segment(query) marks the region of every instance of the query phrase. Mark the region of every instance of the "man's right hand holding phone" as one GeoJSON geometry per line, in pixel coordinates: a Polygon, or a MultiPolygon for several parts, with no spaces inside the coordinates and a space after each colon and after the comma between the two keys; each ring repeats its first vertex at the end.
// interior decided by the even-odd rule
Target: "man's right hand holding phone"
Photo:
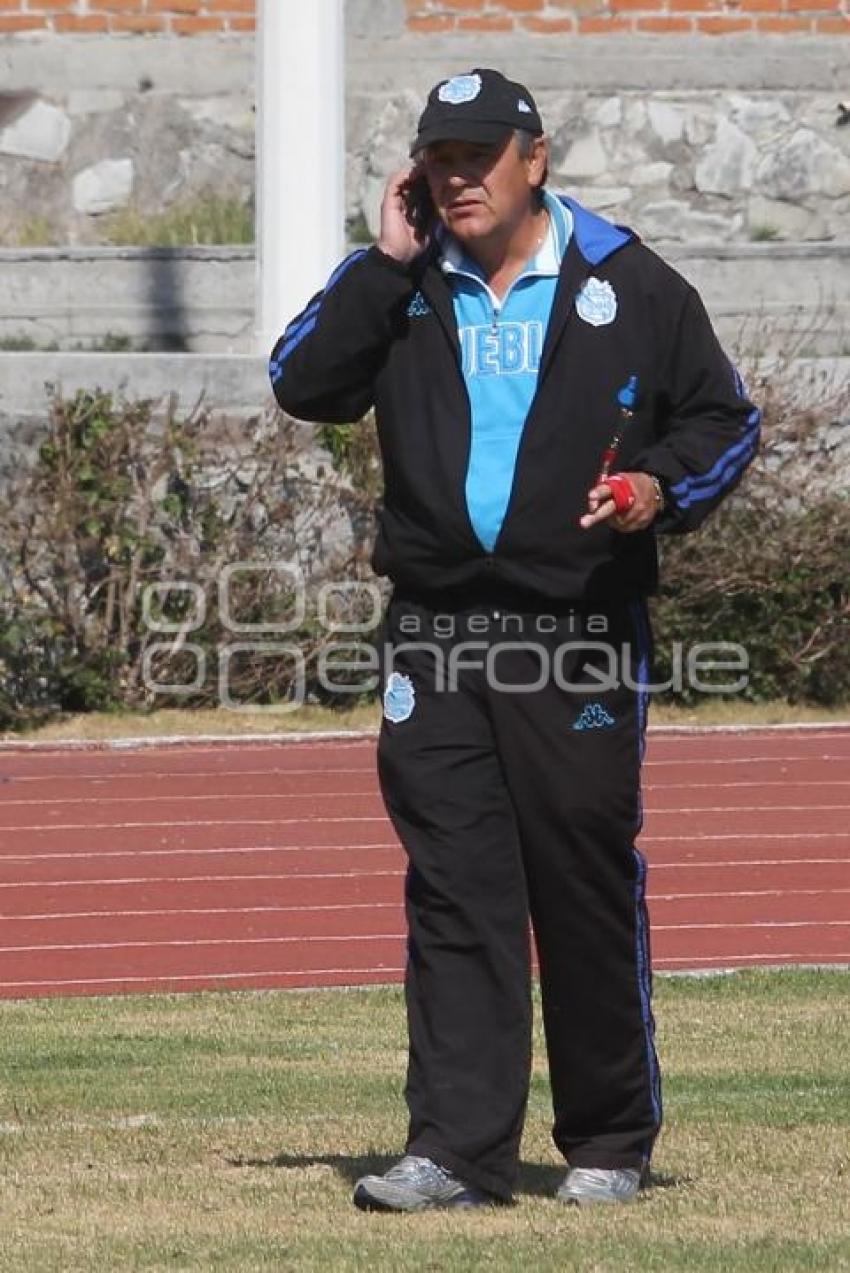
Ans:
{"type": "Polygon", "coordinates": [[[381,207],[381,222],[380,235],[377,243],[378,249],[407,265],[426,248],[430,237],[429,227],[434,215],[426,180],[419,166],[415,165],[396,172],[387,182],[381,207]]]}

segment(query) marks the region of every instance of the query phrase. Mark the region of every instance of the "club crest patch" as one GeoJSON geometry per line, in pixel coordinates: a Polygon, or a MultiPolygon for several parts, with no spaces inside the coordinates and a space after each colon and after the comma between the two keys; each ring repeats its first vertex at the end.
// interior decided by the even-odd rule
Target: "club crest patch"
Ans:
{"type": "Polygon", "coordinates": [[[453,77],[440,86],[438,93],[438,98],[441,102],[454,105],[460,105],[474,100],[481,93],[482,84],[481,77],[477,74],[461,75],[453,77]]]}
{"type": "Polygon", "coordinates": [[[618,305],[616,295],[610,283],[592,276],[586,280],[579,293],[576,302],[576,309],[580,317],[589,324],[595,327],[611,324],[616,317],[618,305]]]}
{"type": "Polygon", "coordinates": [[[388,679],[383,698],[383,712],[385,719],[394,724],[402,723],[410,718],[415,708],[415,690],[411,680],[408,676],[394,671],[388,679]]]}
{"type": "Polygon", "coordinates": [[[592,703],[585,706],[580,715],[572,725],[572,729],[576,731],[582,731],[599,728],[609,728],[615,725],[615,720],[600,703],[592,703]]]}

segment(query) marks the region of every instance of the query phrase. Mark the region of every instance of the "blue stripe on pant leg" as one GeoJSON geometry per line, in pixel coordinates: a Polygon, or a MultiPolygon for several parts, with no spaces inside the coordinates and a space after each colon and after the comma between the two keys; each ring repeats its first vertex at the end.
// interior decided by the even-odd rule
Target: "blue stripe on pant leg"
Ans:
{"type": "MultiPolygon", "coordinates": [[[[649,923],[645,897],[647,866],[645,858],[637,849],[633,848],[637,871],[635,885],[637,961],[638,982],[651,1090],[651,1102],[656,1125],[660,1126],[662,1116],[661,1083],[660,1069],[654,1044],[655,1022],[651,1007],[652,975],[649,945],[649,923]]],[[[646,747],[646,729],[649,693],[645,687],[650,683],[650,642],[648,621],[644,602],[635,602],[631,608],[638,653],[637,701],[639,758],[642,764],[646,747]]],[[[643,821],[642,794],[639,788],[635,835],[639,834],[643,821]]],[[[646,1156],[648,1161],[651,1145],[646,1156]]]]}

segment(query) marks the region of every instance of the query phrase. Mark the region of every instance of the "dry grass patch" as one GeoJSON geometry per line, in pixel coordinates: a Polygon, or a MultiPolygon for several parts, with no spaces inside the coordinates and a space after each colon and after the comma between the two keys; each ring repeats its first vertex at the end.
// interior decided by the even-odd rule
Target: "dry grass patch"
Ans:
{"type": "MultiPolygon", "coordinates": [[[[377,730],[381,717],[380,705],[376,702],[358,705],[342,712],[318,706],[305,706],[291,712],[274,709],[238,712],[224,709],[161,710],[144,713],[119,712],[79,714],[65,717],[23,735],[11,733],[0,735],[2,739],[50,742],[79,741],[106,741],[119,738],[171,738],[176,737],[268,735],[273,734],[377,730]]],[[[850,722],[850,709],[793,705],[784,702],[760,703],[715,699],[707,697],[699,706],[689,708],[671,705],[660,698],[651,705],[650,725],[689,725],[708,726],[838,723],[850,722]]]]}
{"type": "Polygon", "coordinates": [[[0,1266],[11,1273],[89,1270],[436,1270],[457,1273],[478,1269],[616,1271],[741,1270],[745,1273],[850,1269],[848,1030],[846,972],[748,972],[726,977],[659,979],[657,1004],[668,1116],[655,1161],[655,1185],[631,1208],[587,1214],[563,1208],[549,1197],[563,1170],[548,1138],[550,1108],[539,1034],[517,1205],[487,1212],[394,1217],[361,1215],[350,1204],[351,1185],[362,1172],[386,1167],[403,1144],[404,1037],[400,992],[394,988],[342,992],[227,994],[0,1003],[3,1038],[0,1154],[5,1189],[0,1221],[0,1266]]]}

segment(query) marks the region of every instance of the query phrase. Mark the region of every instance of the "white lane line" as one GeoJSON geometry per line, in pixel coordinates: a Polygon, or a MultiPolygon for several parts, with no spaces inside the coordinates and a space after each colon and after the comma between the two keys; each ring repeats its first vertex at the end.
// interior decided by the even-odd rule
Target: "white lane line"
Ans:
{"type": "Polygon", "coordinates": [[[797,897],[832,896],[850,894],[850,888],[826,889],[776,889],[717,891],[662,894],[649,892],[647,896],[649,901],[667,901],[769,897],[780,897],[784,898],[797,897]]]}
{"type": "MultiPolygon", "coordinates": [[[[300,731],[253,734],[212,734],[128,737],[96,740],[32,740],[0,739],[0,753],[48,754],[54,752],[110,755],[138,751],[150,754],[158,749],[164,752],[175,750],[200,754],[220,754],[225,751],[274,751],[279,754],[284,750],[279,744],[292,744],[299,751],[304,744],[316,744],[317,751],[358,749],[377,739],[378,729],[357,730],[300,731]]],[[[833,728],[828,723],[819,728],[833,728]]]]}
{"type": "Polygon", "coordinates": [[[797,755],[786,754],[780,755],[745,755],[729,757],[682,757],[656,757],[651,755],[643,762],[642,769],[664,766],[676,768],[690,766],[706,767],[711,766],[740,766],[755,763],[768,763],[775,767],[782,764],[795,764],[801,762],[850,762],[850,754],[825,753],[821,754],[804,753],[797,755]]]}
{"type": "MultiPolygon", "coordinates": [[[[660,843],[705,842],[736,840],[802,840],[806,841],[826,839],[842,843],[846,840],[850,843],[850,836],[837,832],[780,832],[770,833],[752,832],[705,834],[695,834],[684,829],[679,835],[640,835],[641,846],[660,843]]],[[[41,860],[56,857],[90,857],[95,858],[113,856],[178,856],[188,853],[236,853],[262,851],[266,846],[258,846],[258,851],[250,846],[246,848],[235,847],[220,849],[215,848],[193,849],[135,850],[117,851],[111,850],[37,854],[0,854],[0,862],[11,861],[41,860]]],[[[352,822],[375,821],[388,825],[388,819],[361,818],[357,819],[325,819],[321,821],[347,823],[352,822]]],[[[298,846],[293,851],[321,851],[324,845],[298,846]]],[[[166,824],[138,824],[138,827],[173,826],[181,824],[170,823],[166,824]]],[[[122,830],[127,828],[114,824],[102,829],[122,830]]],[[[363,846],[353,841],[351,848],[376,847],[368,844],[363,846]]],[[[278,823],[246,823],[240,825],[281,825],[278,823]]],[[[187,823],[188,826],[205,825],[201,823],[187,823]]],[[[209,824],[215,826],[228,824],[214,822],[209,824]]],[[[44,828],[49,829],[80,829],[76,828],[44,828]]],[[[281,846],[280,851],[287,851],[286,846],[281,846]]]]}
{"type": "Polygon", "coordinates": [[[676,791],[699,790],[760,789],[764,788],[798,786],[806,788],[833,787],[850,787],[850,779],[803,780],[790,778],[775,780],[755,780],[731,782],[720,782],[656,783],[642,784],[643,791],[676,791]]]}
{"type": "MultiPolygon", "coordinates": [[[[278,981],[295,979],[302,984],[297,989],[324,989],[329,987],[304,984],[304,978],[347,977],[372,977],[401,978],[406,970],[403,966],[378,965],[380,966],[290,970],[277,970],[114,977],[0,981],[0,991],[13,991],[96,986],[112,987],[132,985],[153,986],[229,982],[250,982],[272,978],[278,981]]],[[[653,966],[676,965],[680,970],[700,966],[721,970],[733,963],[762,963],[769,967],[781,961],[807,968],[815,966],[823,970],[846,967],[850,955],[849,951],[834,953],[765,952],[756,954],[657,957],[653,959],[653,966]]],[[[346,982],[347,987],[357,984],[346,982]]]]}
{"type": "Polygon", "coordinates": [[[376,788],[370,791],[335,791],[268,793],[238,793],[216,790],[203,794],[186,795],[179,792],[169,795],[131,796],[100,796],[96,794],[86,797],[75,797],[47,799],[39,797],[24,799],[0,800],[0,804],[4,808],[16,806],[89,805],[172,803],[208,802],[213,799],[241,800],[250,802],[279,800],[312,799],[323,802],[330,798],[366,798],[380,800],[379,792],[376,788]]]}
{"type": "MultiPolygon", "coordinates": [[[[398,909],[404,904],[401,898],[392,902],[365,902],[330,904],[307,904],[283,906],[180,908],[116,909],[46,913],[0,914],[0,920],[6,923],[67,921],[72,920],[94,920],[123,918],[152,918],[223,915],[228,916],[264,914],[307,914],[331,912],[391,909],[398,909]]],[[[651,903],[661,901],[704,900],[767,897],[810,897],[831,896],[850,893],[850,889],[765,889],[754,890],[710,891],[666,894],[649,892],[646,899],[651,903]]]]}
{"type": "MultiPolygon", "coordinates": [[[[61,888],[87,888],[106,886],[149,886],[158,888],[163,885],[222,883],[233,885],[261,881],[296,883],[303,881],[389,878],[404,877],[406,870],[367,870],[345,871],[231,874],[154,877],[150,876],[60,880],[0,881],[0,889],[17,889],[28,888],[46,891],[61,888]]],[[[650,873],[664,870],[682,870],[723,868],[840,865],[850,863],[850,858],[757,859],[719,860],[715,862],[678,861],[669,863],[650,863],[650,873]]]]}
{"type": "Polygon", "coordinates": [[[82,831],[175,828],[183,827],[250,826],[275,826],[313,824],[351,824],[367,822],[387,823],[387,816],[356,815],[333,817],[313,817],[262,819],[228,818],[156,821],[139,822],[135,821],[102,823],[89,822],[78,824],[69,823],[37,824],[25,826],[0,825],[0,831],[27,833],[38,831],[82,831]]]}
{"type": "MultiPolygon", "coordinates": [[[[8,775],[16,781],[41,781],[60,778],[132,779],[171,778],[187,776],[211,777],[271,774],[281,777],[292,775],[353,773],[375,773],[370,749],[370,764],[357,766],[329,765],[285,766],[280,763],[282,753],[277,749],[275,762],[269,768],[196,770],[152,769],[135,773],[124,769],[95,769],[76,773],[61,767],[42,774],[8,775]]],[[[750,753],[733,756],[713,757],[681,757],[677,755],[657,756],[653,754],[668,744],[677,746],[684,741],[700,740],[701,735],[671,735],[666,737],[650,728],[649,754],[643,766],[737,765],[762,762],[777,764],[805,761],[850,761],[850,753],[784,751],[780,753],[750,753]]],[[[223,752],[238,750],[234,748],[204,747],[190,750],[192,757],[222,756],[223,752]]],[[[808,735],[800,740],[808,742],[814,739],[835,744],[836,734],[808,735]]],[[[0,740],[0,770],[4,762],[4,743],[0,740]]],[[[250,747],[246,749],[255,752],[274,748],[250,747]]],[[[850,728],[845,726],[846,739],[850,742],[850,728]]],[[[359,747],[351,746],[341,750],[359,750],[359,747]]],[[[14,756],[14,746],[8,755],[14,756]]],[[[53,752],[64,750],[54,747],[53,752]]]]}
{"type": "Polygon", "coordinates": [[[648,810],[654,816],[673,816],[683,814],[710,813],[743,813],[756,812],[763,813],[844,811],[850,810],[850,804],[786,804],[723,806],[682,806],[666,809],[655,808],[648,810]]]}
{"type": "Polygon", "coordinates": [[[151,876],[91,879],[82,878],[56,881],[28,881],[0,882],[0,889],[32,888],[44,890],[63,887],[82,887],[87,889],[98,886],[127,885],[159,886],[165,884],[196,883],[219,883],[236,884],[246,881],[285,881],[291,883],[306,880],[353,879],[384,877],[401,877],[407,873],[403,870],[353,870],[310,873],[256,873],[241,875],[226,874],[220,875],[152,877],[151,876]]]}
{"type": "Polygon", "coordinates": [[[768,965],[778,960],[785,960],[795,964],[805,960],[805,966],[819,965],[828,967],[833,964],[843,965],[850,957],[850,951],[824,954],[814,952],[803,955],[796,952],[766,952],[734,955],[684,956],[653,957],[653,965],[706,965],[716,968],[721,968],[733,961],[737,962],[764,963],[768,965]]]}
{"type": "MultiPolygon", "coordinates": [[[[0,981],[0,991],[80,987],[137,985],[150,986],[160,985],[255,981],[263,979],[296,979],[302,982],[305,978],[377,976],[400,978],[406,970],[403,966],[382,965],[378,966],[290,970],[268,970],[249,972],[232,972],[88,978],[0,981]]],[[[844,952],[824,954],[818,953],[801,954],[796,952],[769,952],[754,954],[681,957],[673,956],[655,958],[652,963],[657,966],[673,964],[686,967],[704,965],[717,968],[728,966],[731,962],[765,962],[769,965],[779,960],[808,967],[817,964],[826,969],[842,965],[850,959],[850,950],[844,952]]],[[[320,988],[301,984],[303,989],[320,988]]]]}
{"type": "MultiPolygon", "coordinates": [[[[153,941],[89,942],[10,945],[0,947],[0,955],[55,952],[81,952],[99,950],[120,950],[227,947],[269,945],[355,942],[364,943],[379,941],[405,941],[407,934],[395,933],[263,937],[249,938],[169,939],[153,941]]],[[[667,924],[652,925],[654,933],[665,931],[693,932],[700,931],[732,931],[757,929],[850,928],[850,920],[759,921],[735,923],[667,924]]]]}
{"type": "Polygon", "coordinates": [[[399,909],[402,905],[402,899],[395,902],[372,902],[287,906],[276,906],[200,908],[80,911],[62,913],[0,914],[0,920],[7,922],[129,918],[142,917],[146,918],[169,917],[295,913],[312,913],[388,909],[399,909]]]}
{"type": "MultiPolygon", "coordinates": [[[[61,851],[23,854],[0,854],[0,863],[77,860],[102,860],[118,858],[153,858],[235,856],[265,853],[282,853],[358,852],[366,850],[401,850],[398,841],[380,841],[325,845],[261,845],[184,848],[61,851]]],[[[665,842],[765,839],[793,840],[829,839],[842,843],[845,838],[850,844],[850,836],[842,837],[840,833],[801,833],[732,833],[702,836],[689,835],[659,836],[641,835],[640,840],[642,846],[665,842]]],[[[714,862],[686,861],[674,863],[652,863],[655,869],[677,866],[714,866],[714,862]]],[[[810,862],[841,862],[847,860],[842,858],[817,859],[807,858],[799,861],[810,862]]],[[[764,860],[766,865],[792,861],[792,859],[764,860]]],[[[751,859],[747,864],[758,865],[757,860],[751,859]]]]}
{"type": "Polygon", "coordinates": [[[793,920],[789,921],[757,921],[733,923],[697,923],[675,924],[652,924],[652,932],[667,931],[699,931],[804,928],[818,928],[837,927],[850,928],[850,920],[793,920]]]}
{"type": "Polygon", "coordinates": [[[640,835],[640,841],[642,845],[672,842],[696,842],[742,840],[779,840],[783,841],[798,840],[808,841],[822,839],[826,839],[839,842],[850,841],[850,836],[839,832],[753,832],[702,834],[695,834],[684,828],[681,833],[674,835],[640,835]]]}
{"type": "Polygon", "coordinates": [[[651,862],[649,866],[650,874],[661,870],[710,869],[717,867],[728,868],[750,867],[809,866],[850,864],[850,857],[810,858],[769,859],[742,859],[710,861],[677,861],[666,863],[651,862]]]}
{"type": "MultiPolygon", "coordinates": [[[[114,771],[71,774],[61,771],[52,771],[41,774],[0,774],[0,791],[5,784],[11,788],[18,785],[61,781],[90,782],[98,786],[131,782],[153,783],[165,780],[172,781],[215,780],[267,777],[284,780],[290,777],[324,777],[360,774],[373,778],[377,789],[375,766],[328,768],[229,770],[126,772],[114,771]]],[[[731,782],[682,783],[674,782],[644,783],[644,790],[676,790],[686,788],[728,788],[788,786],[789,779],[794,785],[809,786],[850,785],[850,779],[826,779],[808,780],[792,777],[788,779],[772,779],[731,782]]],[[[739,759],[718,758],[704,761],[697,759],[669,760],[646,760],[643,769],[663,766],[737,765],[775,758],[746,757],[739,759]]],[[[817,762],[850,764],[850,757],[826,756],[810,758],[817,762]]],[[[366,791],[352,794],[370,794],[366,791]]],[[[802,758],[789,758],[797,762],[802,758]]],[[[3,804],[13,803],[3,800],[3,804]]]]}
{"type": "MultiPolygon", "coordinates": [[[[328,799],[365,799],[380,802],[381,797],[377,787],[373,790],[265,793],[213,791],[206,794],[185,795],[179,792],[166,795],[134,796],[103,796],[75,797],[47,799],[36,797],[0,801],[1,808],[60,806],[93,806],[139,804],[184,804],[195,802],[207,805],[213,800],[243,801],[255,804],[260,801],[314,800],[324,805],[328,799]]],[[[702,806],[662,808],[649,805],[646,811],[661,814],[712,812],[723,812],[833,810],[847,810],[850,805],[813,803],[804,805],[770,805],[702,806]]],[[[705,789],[711,790],[746,788],[758,790],[770,786],[788,787],[789,782],[753,783],[709,783],[664,787],[652,784],[643,786],[643,791],[673,790],[677,791],[705,789]]],[[[796,784],[807,788],[845,786],[850,787],[850,780],[836,782],[813,782],[796,784]]],[[[15,826],[16,830],[42,829],[41,827],[15,826]]]]}
{"type": "Polygon", "coordinates": [[[114,781],[187,780],[258,777],[266,776],[282,779],[292,776],[333,776],[363,774],[375,777],[376,771],[374,764],[367,766],[281,768],[277,767],[250,770],[230,769],[144,771],[103,770],[71,773],[63,769],[34,774],[2,774],[2,758],[0,758],[0,782],[4,778],[11,784],[65,781],[73,782],[90,781],[101,784],[114,781]]]}
{"type": "Polygon", "coordinates": [[[236,980],[253,980],[269,978],[294,978],[336,976],[370,976],[374,975],[401,976],[405,971],[404,967],[384,966],[291,970],[269,970],[253,972],[232,972],[138,976],[8,981],[0,981],[0,990],[80,986],[141,984],[146,985],[229,981],[236,980]]]}
{"type": "Polygon", "coordinates": [[[203,856],[266,853],[331,852],[359,852],[365,850],[401,849],[397,841],[322,845],[266,845],[217,847],[90,851],[90,850],[28,854],[0,854],[0,863],[9,862],[127,858],[138,858],[186,856],[203,856]]]}
{"type": "Polygon", "coordinates": [[[329,936],[325,935],[305,936],[288,936],[252,938],[188,939],[167,939],[158,941],[93,942],[45,944],[0,947],[0,955],[48,952],[79,952],[99,950],[119,950],[250,946],[265,945],[354,942],[397,941],[406,940],[406,934],[398,933],[329,936]]]}

